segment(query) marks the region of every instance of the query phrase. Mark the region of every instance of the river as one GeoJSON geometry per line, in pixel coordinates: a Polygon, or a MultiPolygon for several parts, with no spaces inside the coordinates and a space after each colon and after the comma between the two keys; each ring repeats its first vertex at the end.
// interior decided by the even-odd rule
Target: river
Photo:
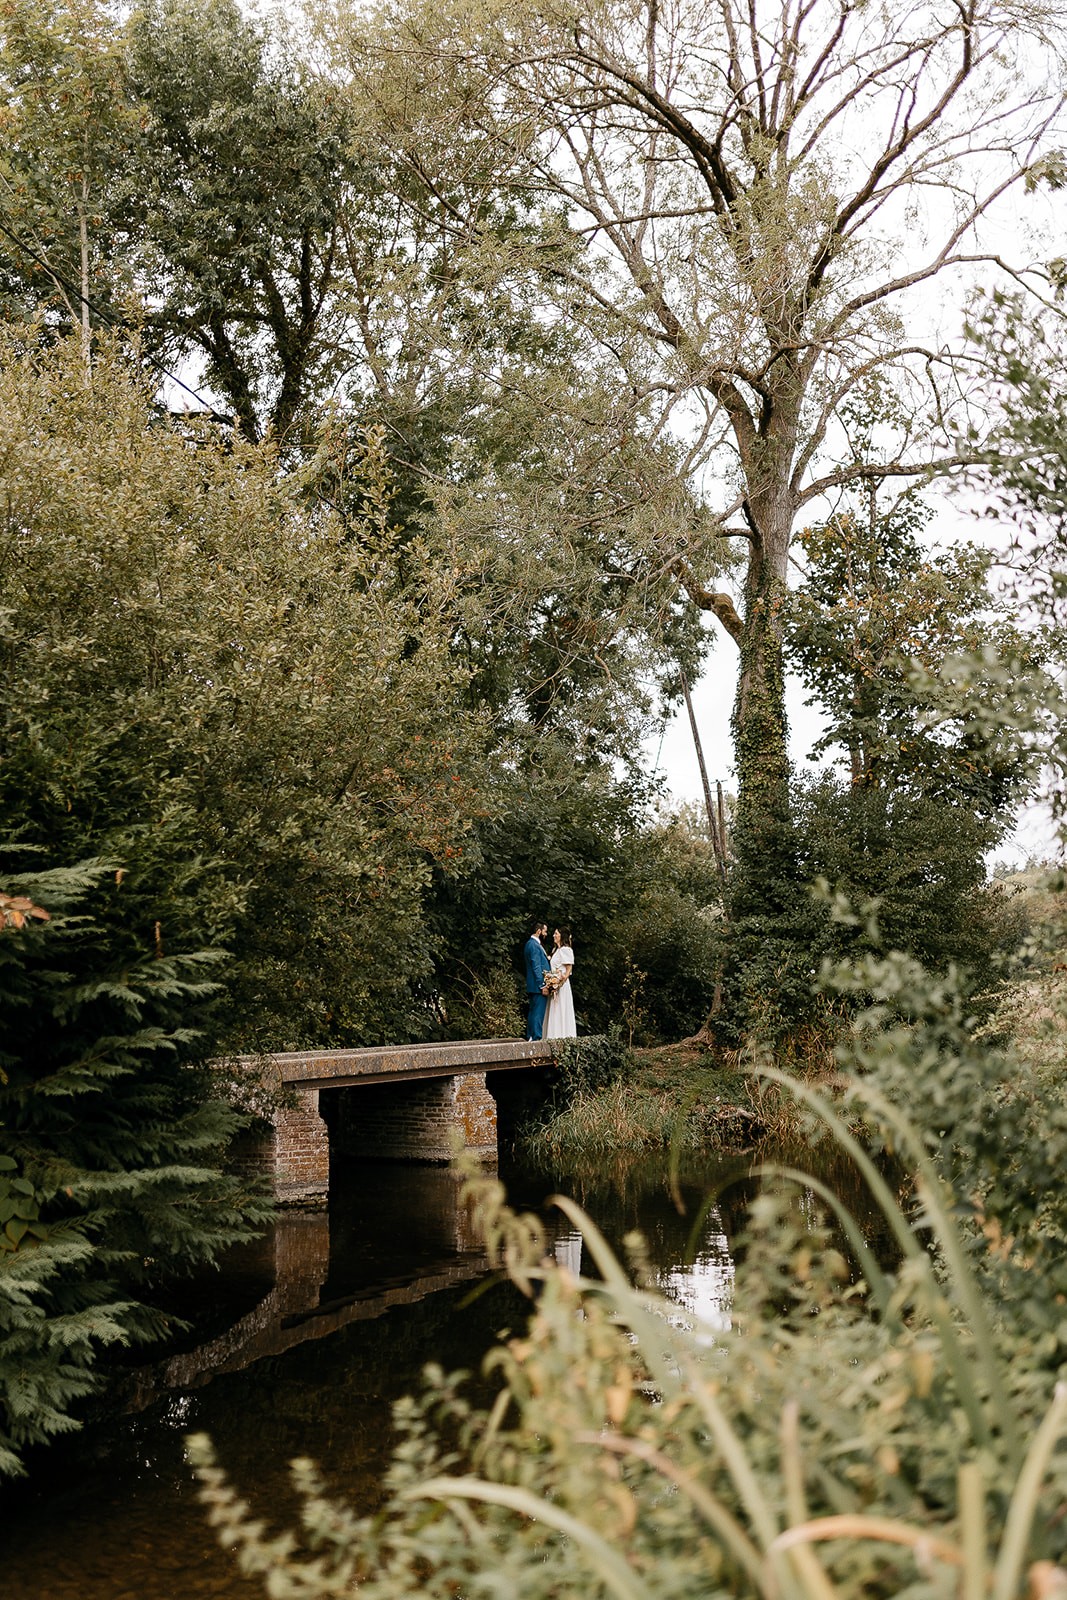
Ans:
{"type": "MultiPolygon", "coordinates": [[[[123,1414],[96,1423],[36,1459],[31,1483],[5,1488],[0,1527],[0,1594],[7,1600],[251,1600],[263,1589],[240,1576],[207,1527],[182,1451],[185,1434],[209,1432],[224,1464],[256,1510],[278,1529],[294,1517],[286,1463],[297,1454],[317,1459],[330,1485],[362,1510],[373,1507],[389,1449],[392,1401],[416,1388],[425,1362],[473,1370],[503,1328],[521,1326],[525,1305],[509,1286],[488,1280],[483,1256],[452,1174],[440,1168],[382,1165],[334,1177],[329,1212],[283,1214],[264,1241],[230,1255],[223,1270],[186,1293],[183,1310],[196,1324],[160,1359],[122,1374],[123,1414]]],[[[665,1293],[714,1323],[729,1322],[733,1272],[732,1249],[753,1181],[742,1176],[715,1205],[706,1196],[745,1170],[743,1158],[723,1156],[690,1168],[673,1186],[662,1162],[580,1176],[538,1175],[517,1167],[504,1173],[513,1200],[535,1209],[557,1188],[578,1198],[614,1244],[639,1227],[665,1293]]],[[[547,1212],[554,1252],[575,1269],[581,1265],[581,1240],[557,1212],[547,1212]]]]}

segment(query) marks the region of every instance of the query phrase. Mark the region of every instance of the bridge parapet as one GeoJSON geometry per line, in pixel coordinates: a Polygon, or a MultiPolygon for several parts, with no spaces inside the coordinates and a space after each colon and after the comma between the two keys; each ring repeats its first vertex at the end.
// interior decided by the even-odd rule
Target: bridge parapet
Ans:
{"type": "Polygon", "coordinates": [[[281,1082],[309,1089],[454,1076],[525,1068],[552,1058],[553,1041],[529,1041],[510,1039],[492,1039],[371,1047],[346,1050],[279,1052],[268,1057],[281,1082]]]}

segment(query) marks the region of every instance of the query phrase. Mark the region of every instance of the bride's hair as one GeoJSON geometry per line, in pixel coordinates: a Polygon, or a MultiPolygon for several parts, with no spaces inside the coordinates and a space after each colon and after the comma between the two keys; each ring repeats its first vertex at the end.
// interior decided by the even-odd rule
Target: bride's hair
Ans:
{"type": "Polygon", "coordinates": [[[570,926],[561,925],[559,928],[560,937],[562,945],[570,946],[572,943],[572,936],[570,926]]]}

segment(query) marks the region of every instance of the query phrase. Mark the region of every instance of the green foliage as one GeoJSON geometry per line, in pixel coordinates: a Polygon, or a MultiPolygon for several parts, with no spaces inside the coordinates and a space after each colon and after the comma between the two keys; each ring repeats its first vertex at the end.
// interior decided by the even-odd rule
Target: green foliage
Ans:
{"type": "Polygon", "coordinates": [[[852,784],[919,793],[959,811],[967,810],[996,825],[1019,792],[1024,773],[1018,751],[990,739],[975,715],[932,720],[928,684],[954,659],[986,648],[1032,668],[1037,641],[1026,639],[1008,617],[1005,599],[992,594],[988,578],[993,556],[971,544],[957,544],[949,552],[933,553],[920,540],[933,515],[914,491],[899,498],[887,512],[879,511],[873,489],[864,510],[852,507],[805,531],[801,541],[807,560],[804,580],[791,599],[787,627],[788,643],[799,674],[830,721],[812,756],[838,745],[847,750],[852,784]]]}
{"type": "MultiPolygon", "coordinates": [[[[1033,674],[1015,685],[1011,721],[1002,711],[1000,723],[1028,742],[1035,762],[1051,775],[1050,800],[1060,824],[1067,818],[1067,755],[1061,673],[1067,658],[1067,348],[1060,308],[1038,317],[1016,296],[997,294],[978,302],[970,332],[990,370],[988,396],[996,421],[977,480],[991,500],[991,513],[1007,521],[1013,531],[1004,558],[1011,574],[1013,602],[1020,615],[1038,626],[1051,670],[1049,681],[1035,683],[1033,674]]],[[[963,673],[957,686],[961,700],[980,717],[984,709],[983,695],[976,690],[963,673]]],[[[1062,280],[1063,261],[1048,264],[1054,283],[1062,280]]],[[[1001,665],[1005,681],[1020,676],[1007,661],[1001,665]]]]}
{"type": "Polygon", "coordinates": [[[636,880],[632,898],[621,907],[614,928],[618,949],[609,981],[612,994],[617,997],[615,1016],[624,1022],[633,1042],[674,1041],[697,1031],[706,1016],[713,998],[720,945],[723,889],[710,839],[691,817],[681,813],[645,830],[631,844],[636,880]]]}
{"type": "Polygon", "coordinates": [[[181,881],[167,883],[166,866],[146,853],[132,870],[99,859],[71,867],[12,872],[13,863],[33,853],[0,840],[0,873],[19,901],[46,913],[0,930],[0,1012],[5,1018],[0,1067],[0,1471],[17,1472],[25,1449],[75,1425],[75,1403],[98,1385],[97,1358],[103,1346],[157,1337],[167,1325],[151,1303],[163,1279],[215,1258],[226,1245],[252,1237],[270,1208],[257,1188],[222,1174],[226,1146],[246,1120],[229,1105],[199,1055],[218,991],[219,952],[199,947],[196,912],[206,893],[203,875],[169,864],[181,881]],[[188,901],[184,926],[173,913],[175,898],[188,901]],[[159,935],[165,921],[169,947],[164,954],[159,935]]]}
{"type": "Polygon", "coordinates": [[[534,753],[536,759],[516,770],[506,761],[496,771],[492,810],[475,822],[464,848],[462,877],[437,873],[427,913],[431,944],[437,955],[434,982],[449,1018],[469,981],[466,972],[519,971],[530,918],[542,914],[550,925],[567,922],[573,927],[576,956],[575,1001],[580,1027],[595,1031],[612,1004],[604,981],[611,924],[629,884],[627,845],[633,834],[633,795],[614,783],[606,772],[576,763],[561,741],[546,734],[534,753]]]}
{"type": "MultiPolygon", "coordinates": [[[[1063,1244],[1067,1238],[1067,1211],[1057,1174],[1067,1156],[1067,1124],[1056,1054],[1047,1048],[1029,1059],[994,1041],[989,1027],[981,1029],[953,973],[934,981],[906,956],[895,951],[827,972],[827,981],[840,992],[870,996],[874,1003],[858,1017],[849,1059],[887,1105],[904,1105],[922,1132],[923,1159],[934,1163],[948,1184],[959,1211],[973,1221],[965,1243],[974,1257],[974,1270],[996,1314],[1000,1333],[1022,1368],[1018,1382],[1037,1383],[1067,1362],[1067,1326],[1061,1313],[1067,1286],[1063,1244]]],[[[896,1119],[876,1107],[874,1123],[884,1141],[897,1144],[896,1119]]],[[[1048,1020],[1063,1029],[1063,996],[1053,989],[1048,1020]]]]}
{"type": "Polygon", "coordinates": [[[910,494],[882,514],[872,489],[864,513],[850,508],[804,534],[807,575],[785,610],[785,636],[804,680],[828,715],[828,728],[813,754],[843,747],[849,777],[793,783],[790,818],[777,833],[753,834],[743,807],[734,823],[729,925],[723,928],[725,1011],[715,1030],[730,1045],[759,1041],[780,1046],[803,1030],[833,1025],[816,982],[822,960],[845,954],[862,932],[834,923],[806,891],[817,880],[825,880],[859,903],[877,899],[883,939],[937,970],[955,962],[985,984],[991,957],[1012,936],[994,893],[985,890],[985,857],[1010,825],[1010,808],[1032,780],[1034,765],[1017,712],[1020,688],[1035,679],[1039,642],[1024,635],[989,591],[990,556],[968,545],[938,556],[925,551],[919,537],[931,514],[910,494]]]}
{"type": "Polygon", "coordinates": [[[553,1056],[553,1072],[557,1103],[566,1103],[579,1094],[597,1092],[608,1087],[627,1072],[629,1064],[628,1049],[619,1029],[615,1028],[604,1034],[562,1041],[553,1056]]]}
{"type": "Polygon", "coordinates": [[[352,154],[349,118],[335,86],[306,70],[293,40],[248,18],[231,0],[153,0],[133,13],[126,42],[129,91],[139,104],[140,128],[133,154],[137,202],[131,222],[131,255],[143,283],[151,285],[145,332],[150,345],[172,354],[195,351],[206,361],[206,381],[225,396],[246,437],[256,441],[269,428],[286,443],[295,424],[307,429],[311,404],[326,392],[346,362],[336,280],[344,249],[341,211],[361,164],[352,154]]]}
{"type": "MultiPolygon", "coordinates": [[[[609,1070],[600,1080],[551,1105],[546,1116],[525,1129],[522,1150],[524,1161],[533,1161],[557,1176],[562,1169],[573,1180],[581,1180],[592,1167],[602,1173],[605,1161],[621,1174],[631,1171],[633,1162],[651,1154],[656,1157],[656,1184],[661,1184],[664,1154],[686,1152],[703,1159],[710,1149],[740,1151],[761,1140],[796,1141],[795,1103],[749,1071],[726,1069],[720,1058],[687,1041],[681,1045],[631,1052],[617,1070],[609,1055],[609,1070]]],[[[599,1042],[578,1040],[580,1046],[599,1042]]]]}
{"type": "MultiPolygon", "coordinates": [[[[491,968],[483,975],[453,961],[445,975],[448,993],[447,1010],[440,1019],[452,1036],[467,1039],[515,1037],[525,1034],[525,1018],[522,1008],[525,999],[523,982],[518,973],[508,968],[491,968]]],[[[438,996],[437,1005],[442,1007],[443,1001],[438,996]]]]}
{"type": "Polygon", "coordinates": [[[87,332],[98,320],[79,297],[85,295],[112,316],[120,314],[130,286],[128,263],[122,264],[123,245],[128,243],[131,149],[139,120],[125,81],[121,40],[112,9],[98,0],[8,0],[0,17],[0,198],[5,231],[0,238],[0,315],[18,323],[38,315],[50,329],[87,332]]]}
{"type": "Polygon", "coordinates": [[[858,1001],[841,994],[831,1003],[819,984],[822,963],[843,959],[870,947],[871,931],[863,918],[838,919],[834,914],[833,894],[875,909],[877,943],[903,952],[937,973],[957,968],[971,992],[991,989],[997,963],[1008,956],[1023,934],[1023,923],[1002,887],[987,883],[986,855],[1000,833],[1000,824],[976,813],[963,796],[954,802],[905,787],[855,785],[829,774],[796,785],[794,806],[797,871],[801,883],[792,897],[776,916],[743,915],[720,931],[727,983],[740,998],[715,1025],[718,1038],[727,1044],[761,1043],[796,1056],[829,1045],[858,1001]]]}
{"type": "MultiPolygon", "coordinates": [[[[249,442],[273,434],[276,448],[258,452],[200,434],[182,480],[178,439],[134,442],[126,403],[115,406],[124,444],[99,437],[113,395],[114,363],[100,346],[94,422],[69,421],[93,441],[90,482],[124,454],[126,514],[138,496],[138,535],[84,556],[102,572],[88,587],[73,563],[57,563],[49,603],[73,590],[120,631],[135,622],[128,597],[112,618],[103,592],[125,563],[146,587],[158,553],[164,569],[150,626],[164,625],[152,671],[156,707],[182,678],[159,663],[191,663],[190,718],[155,741],[139,717],[129,767],[167,770],[167,803],[188,814],[190,847],[226,864],[229,924],[239,917],[241,958],[232,969],[234,1048],[369,1040],[474,1024],[463,985],[482,991],[507,967],[550,855],[563,867],[550,907],[586,928],[587,1026],[601,1027],[617,1007],[621,945],[609,924],[642,889],[622,858],[639,837],[640,745],[655,691],[678,659],[694,669],[701,631],[660,560],[663,538],[688,535],[702,513],[678,479],[677,451],[655,434],[647,400],[619,390],[597,333],[566,316],[567,273],[579,243],[465,119],[461,86],[423,83],[414,109],[399,66],[381,79],[381,104],[360,97],[279,17],[251,20],[235,6],[159,0],[122,20],[104,8],[63,46],[105,56],[122,132],[93,260],[100,285],[127,286],[138,360],[196,358],[249,442]],[[417,159],[397,146],[390,97],[424,121],[417,159]],[[427,796],[442,814],[418,843],[389,837],[428,813],[427,796]],[[447,194],[427,179],[430,140],[436,157],[451,144],[447,194]],[[279,907],[300,904],[300,951],[279,907]],[[439,681],[436,727],[427,726],[433,671],[439,681]],[[428,879],[435,902],[427,928],[419,919],[428,879]],[[179,609],[198,621],[183,633],[169,626],[179,609]],[[224,484],[241,486],[227,524],[224,484]],[[523,860],[527,836],[541,847],[541,859],[523,860]],[[356,621],[350,597],[374,604],[356,621]]],[[[650,1022],[661,1032],[699,1020],[698,926],[690,920],[681,990],[650,1022]]],[[[76,139],[79,113],[68,98],[50,108],[56,128],[34,157],[42,184],[66,181],[57,141],[76,139]]],[[[64,860],[111,847],[92,837],[71,843],[64,860]]],[[[712,538],[699,575],[710,576],[724,545],[712,538]]],[[[49,693],[45,739],[64,696],[49,693]]],[[[24,605],[17,580],[0,604],[24,605]]]]}
{"type": "Polygon", "coordinates": [[[351,527],[302,503],[299,484],[281,477],[273,450],[163,426],[121,362],[99,359],[91,388],[83,382],[75,350],[8,355],[0,374],[0,544],[0,649],[1,807],[9,826],[56,865],[104,854],[134,866],[144,854],[167,863],[171,897],[160,913],[162,946],[170,951],[173,917],[189,917],[175,862],[200,863],[212,886],[199,908],[203,937],[239,953],[225,974],[227,1000],[215,1023],[219,1048],[250,1050],[409,1037],[430,1024],[412,997],[412,979],[428,968],[420,906],[433,862],[448,871],[482,802],[478,748],[482,728],[450,698],[462,680],[449,654],[449,576],[413,548],[401,555],[384,519],[385,471],[379,441],[366,440],[363,473],[369,514],[351,527]]]}
{"type": "Polygon", "coordinates": [[[715,901],[719,893],[710,843],[696,835],[681,818],[665,824],[649,824],[640,784],[621,781],[599,761],[578,762],[561,738],[545,733],[519,770],[497,770],[492,813],[476,821],[465,845],[461,875],[437,875],[427,911],[437,958],[434,982],[452,1031],[460,1029],[467,1014],[468,969],[483,975],[508,969],[520,971],[526,927],[535,914],[572,927],[576,957],[574,987],[580,1032],[599,1033],[621,1018],[628,960],[646,974],[642,1003],[647,1013],[647,1031],[669,1039],[697,1028],[710,1000],[715,901]]]}
{"type": "MultiPolygon", "coordinates": [[[[973,810],[962,795],[954,802],[907,789],[855,786],[827,775],[798,787],[798,830],[802,838],[804,868],[809,881],[825,880],[854,904],[876,903],[879,940],[888,948],[903,951],[930,969],[943,972],[952,964],[969,971],[979,988],[988,984],[993,956],[1012,947],[1020,929],[1009,912],[1005,891],[987,883],[985,857],[999,831],[973,810]]],[[[824,931],[821,942],[824,953],[831,954],[830,936],[843,957],[865,936],[862,924],[834,924],[835,932],[824,931]]]]}
{"type": "Polygon", "coordinates": [[[732,720],[738,793],[732,831],[733,868],[730,889],[730,911],[732,919],[778,915],[792,898],[796,881],[795,845],[790,804],[790,770],[786,739],[783,639],[783,615],[787,602],[784,583],[775,581],[769,570],[760,569],[746,591],[746,629],[741,645],[739,688],[732,720]]]}
{"type": "Polygon", "coordinates": [[[24,1178],[5,1176],[20,1171],[13,1157],[0,1154],[0,1208],[7,1210],[9,1192],[17,1183],[24,1200],[19,1209],[32,1212],[32,1224],[13,1246],[9,1241],[0,1252],[0,1479],[22,1474],[24,1450],[76,1427],[75,1407],[96,1388],[94,1367],[99,1349],[128,1340],[126,1319],[133,1308],[129,1302],[101,1297],[103,1286],[93,1280],[93,1247],[76,1218],[43,1223],[40,1212],[49,1197],[24,1178]]]}

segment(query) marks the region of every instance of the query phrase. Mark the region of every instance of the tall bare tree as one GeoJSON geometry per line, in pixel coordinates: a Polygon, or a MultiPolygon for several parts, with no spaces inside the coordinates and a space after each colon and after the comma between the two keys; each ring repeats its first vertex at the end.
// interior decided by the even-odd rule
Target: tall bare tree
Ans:
{"type": "Polygon", "coordinates": [[[932,285],[945,274],[1027,276],[983,241],[983,222],[1002,200],[1040,175],[1064,100],[1056,58],[1062,0],[919,0],[901,5],[843,0],[553,0],[454,0],[392,0],[373,31],[353,13],[336,20],[335,34],[366,95],[381,94],[380,54],[406,58],[419,78],[403,118],[389,101],[398,146],[426,175],[438,144],[425,111],[439,112],[446,83],[461,84],[456,103],[583,238],[585,250],[560,260],[560,275],[636,389],[659,392],[672,429],[686,433],[690,478],[714,504],[703,534],[669,531],[655,552],[696,604],[712,612],[741,650],[734,721],[740,793],[738,831],[754,863],[781,843],[789,819],[781,614],[792,538],[803,508],[847,484],[948,470],[960,460],[951,417],[967,401],[969,357],[937,331],[932,285]],[[861,394],[884,405],[888,389],[902,397],[878,454],[850,460],[834,422],[840,406],[861,394]],[[743,542],[746,558],[741,608],[700,574],[708,530],[743,542]]]}

